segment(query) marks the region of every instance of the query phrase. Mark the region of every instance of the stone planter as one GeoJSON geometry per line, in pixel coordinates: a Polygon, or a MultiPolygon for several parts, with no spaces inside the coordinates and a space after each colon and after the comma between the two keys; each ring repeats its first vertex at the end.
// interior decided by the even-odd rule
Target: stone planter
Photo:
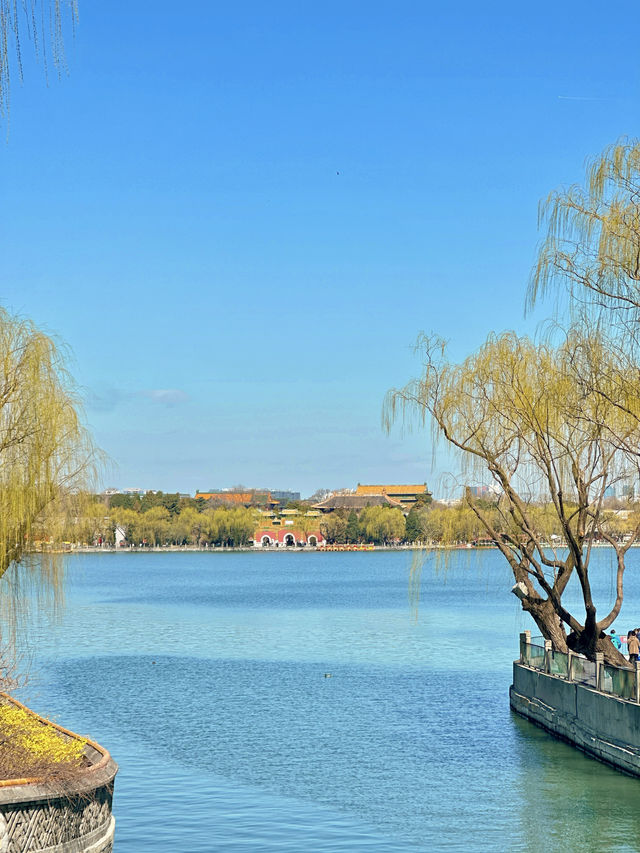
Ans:
{"type": "MultiPolygon", "coordinates": [[[[85,747],[85,756],[88,763],[70,783],[65,783],[63,794],[38,779],[21,779],[0,781],[0,853],[112,853],[115,821],[112,815],[112,802],[114,779],[118,768],[108,752],[97,744],[89,741],[85,747]]],[[[75,734],[34,714],[43,724],[51,726],[70,738],[79,738],[75,734]]],[[[25,708],[21,704],[6,695],[0,694],[1,700],[25,708]]]]}

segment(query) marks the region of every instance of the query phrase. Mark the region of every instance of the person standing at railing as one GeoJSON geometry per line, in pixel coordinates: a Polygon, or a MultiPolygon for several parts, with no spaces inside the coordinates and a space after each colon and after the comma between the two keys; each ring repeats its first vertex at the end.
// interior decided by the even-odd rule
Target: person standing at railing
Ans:
{"type": "Polygon", "coordinates": [[[614,629],[611,629],[610,634],[610,639],[612,643],[617,650],[620,650],[622,646],[621,640],[614,629]]]}
{"type": "Polygon", "coordinates": [[[638,656],[640,652],[640,643],[636,631],[632,629],[627,636],[627,645],[629,656],[629,661],[634,662],[638,660],[638,656]]]}

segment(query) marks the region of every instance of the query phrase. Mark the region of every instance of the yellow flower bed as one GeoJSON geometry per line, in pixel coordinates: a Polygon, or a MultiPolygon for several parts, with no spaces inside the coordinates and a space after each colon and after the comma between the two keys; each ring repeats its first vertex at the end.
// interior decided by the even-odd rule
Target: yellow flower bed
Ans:
{"type": "Polygon", "coordinates": [[[8,704],[1,704],[0,709],[0,765],[5,764],[12,766],[19,763],[24,769],[22,776],[38,775],[49,770],[55,771],[56,767],[80,767],[86,741],[81,739],[67,738],[55,728],[42,722],[21,708],[8,704]]]}

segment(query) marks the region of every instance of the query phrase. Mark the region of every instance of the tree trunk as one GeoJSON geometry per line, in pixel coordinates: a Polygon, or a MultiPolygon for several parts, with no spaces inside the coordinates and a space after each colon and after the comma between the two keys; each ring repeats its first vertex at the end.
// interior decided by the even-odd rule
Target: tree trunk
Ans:
{"type": "Polygon", "coordinates": [[[585,630],[578,634],[573,632],[568,636],[567,641],[570,648],[576,652],[584,655],[593,661],[597,652],[602,653],[605,663],[620,667],[629,666],[629,662],[620,651],[616,649],[610,639],[605,633],[601,632],[596,637],[595,632],[589,632],[585,630]]]}
{"type": "Polygon", "coordinates": [[[567,636],[564,626],[550,601],[541,599],[537,601],[522,600],[522,605],[524,610],[530,613],[544,638],[552,641],[554,650],[565,653],[571,650],[584,655],[591,660],[595,660],[595,653],[601,652],[606,663],[620,667],[629,666],[629,661],[613,645],[609,637],[603,632],[599,632],[594,628],[590,630],[586,629],[579,633],[572,632],[567,636]]]}
{"type": "Polygon", "coordinates": [[[536,623],[544,639],[552,641],[553,647],[556,650],[564,653],[568,653],[569,649],[566,632],[563,624],[550,601],[542,599],[531,601],[527,599],[522,599],[522,606],[525,611],[529,612],[536,623]]]}

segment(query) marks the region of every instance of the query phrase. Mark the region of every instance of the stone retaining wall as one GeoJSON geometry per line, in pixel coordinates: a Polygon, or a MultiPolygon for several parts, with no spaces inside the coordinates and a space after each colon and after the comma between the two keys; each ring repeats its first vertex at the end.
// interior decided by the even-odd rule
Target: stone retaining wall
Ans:
{"type": "MultiPolygon", "coordinates": [[[[112,813],[112,803],[114,779],[118,768],[108,752],[97,744],[90,742],[84,747],[87,765],[70,783],[65,783],[64,793],[36,779],[13,780],[0,783],[0,853],[112,853],[115,823],[112,813]]],[[[69,737],[79,736],[45,720],[46,725],[51,725],[69,737]]],[[[0,693],[3,701],[16,702],[0,693]]]]}
{"type": "Polygon", "coordinates": [[[582,684],[568,681],[564,679],[529,667],[519,662],[513,662],[513,683],[510,689],[510,704],[514,711],[592,756],[618,769],[635,776],[640,776],[640,704],[603,693],[582,684]]]}

